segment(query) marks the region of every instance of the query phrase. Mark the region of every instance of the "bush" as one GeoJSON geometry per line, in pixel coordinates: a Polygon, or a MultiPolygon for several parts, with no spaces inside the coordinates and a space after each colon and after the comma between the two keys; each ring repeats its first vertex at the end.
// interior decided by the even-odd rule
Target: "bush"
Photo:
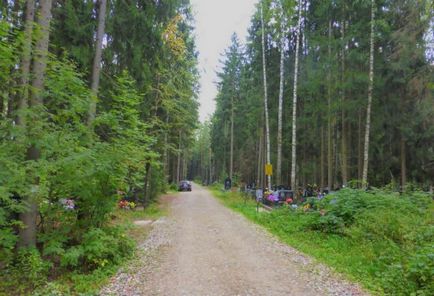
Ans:
{"type": "Polygon", "coordinates": [[[362,190],[346,189],[329,195],[322,200],[308,199],[303,207],[293,211],[286,208],[276,209],[269,213],[257,213],[254,202],[245,204],[241,196],[231,193],[220,192],[219,187],[213,187],[214,194],[230,207],[242,213],[254,221],[264,226],[283,240],[333,266],[339,271],[348,273],[363,283],[368,288],[380,294],[393,295],[433,295],[434,289],[434,223],[433,218],[434,204],[430,196],[420,191],[410,192],[402,194],[375,189],[367,192],[362,190]]]}
{"type": "Polygon", "coordinates": [[[42,259],[37,249],[33,248],[23,248],[18,251],[12,262],[5,270],[3,276],[0,276],[0,293],[3,289],[6,291],[16,291],[17,294],[23,294],[45,284],[51,264],[48,262],[42,259]]]}
{"type": "Polygon", "coordinates": [[[410,258],[408,264],[407,279],[415,283],[416,283],[417,291],[416,290],[417,295],[431,295],[434,291],[434,244],[429,244],[418,249],[410,258]]]}
{"type": "Polygon", "coordinates": [[[131,256],[134,249],[134,242],[124,234],[123,230],[119,228],[108,228],[104,229],[94,228],[84,234],[80,245],[68,248],[60,260],[63,267],[70,267],[75,270],[79,270],[83,272],[89,272],[110,265],[118,265],[125,259],[131,256]]]}
{"type": "Polygon", "coordinates": [[[344,219],[340,217],[333,214],[328,214],[323,216],[321,215],[316,215],[314,220],[312,218],[309,228],[313,230],[318,230],[322,232],[329,233],[342,234],[344,231],[345,224],[344,223],[344,219]]]}
{"type": "Polygon", "coordinates": [[[33,291],[32,296],[62,296],[71,295],[70,290],[67,286],[52,282],[51,282],[33,291]]]}

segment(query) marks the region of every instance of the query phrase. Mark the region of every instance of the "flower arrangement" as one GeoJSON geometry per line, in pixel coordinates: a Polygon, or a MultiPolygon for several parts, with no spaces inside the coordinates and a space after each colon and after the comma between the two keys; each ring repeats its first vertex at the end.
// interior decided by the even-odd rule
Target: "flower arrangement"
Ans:
{"type": "Polygon", "coordinates": [[[60,199],[59,202],[65,210],[74,210],[75,208],[75,203],[73,199],[60,199]]]}
{"type": "Polygon", "coordinates": [[[118,207],[121,209],[130,210],[134,209],[136,206],[137,205],[133,202],[130,202],[126,200],[120,200],[118,203],[118,207]]]}

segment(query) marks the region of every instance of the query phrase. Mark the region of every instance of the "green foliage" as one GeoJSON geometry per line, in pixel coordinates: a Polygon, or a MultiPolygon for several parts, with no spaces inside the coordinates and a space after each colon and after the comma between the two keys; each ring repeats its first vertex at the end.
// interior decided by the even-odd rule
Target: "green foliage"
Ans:
{"type": "Polygon", "coordinates": [[[70,290],[67,286],[56,283],[51,282],[46,285],[39,288],[33,291],[32,296],[65,296],[70,295],[70,290]]]}
{"type": "Polygon", "coordinates": [[[89,229],[83,236],[80,246],[73,246],[65,251],[65,252],[61,259],[61,265],[64,267],[71,267],[77,270],[90,271],[108,266],[118,265],[125,259],[132,255],[133,247],[134,245],[131,239],[127,238],[123,230],[114,228],[103,229],[99,228],[89,229]]]}
{"type": "Polygon", "coordinates": [[[39,251],[34,248],[22,248],[18,252],[4,274],[1,277],[2,280],[0,284],[0,293],[9,290],[15,291],[20,294],[24,294],[42,285],[46,282],[51,264],[43,259],[40,254],[39,251]]]}
{"type": "Polygon", "coordinates": [[[346,189],[330,195],[320,201],[308,200],[309,207],[301,207],[295,211],[284,208],[274,210],[270,213],[256,213],[256,202],[247,202],[237,193],[223,193],[216,187],[213,192],[224,204],[246,216],[256,223],[262,225],[285,242],[311,255],[360,282],[367,288],[377,293],[389,295],[431,295],[433,291],[433,259],[434,223],[433,218],[434,204],[430,196],[421,192],[415,192],[402,195],[381,190],[365,191],[346,189]]]}
{"type": "MultiPolygon", "coordinates": [[[[303,43],[299,63],[297,121],[297,173],[298,187],[310,184],[334,188],[344,185],[351,179],[361,178],[366,107],[367,101],[370,41],[370,1],[349,0],[345,1],[324,1],[308,2],[302,13],[303,24],[301,29],[303,43]],[[324,184],[327,179],[333,180],[333,184],[324,184]]],[[[433,152],[434,134],[434,94],[432,90],[433,72],[432,36],[433,11],[426,8],[432,1],[387,1],[375,2],[374,81],[369,162],[369,185],[380,186],[399,180],[404,172],[407,180],[428,188],[434,180],[433,152]]],[[[277,154],[278,112],[280,53],[280,26],[283,15],[286,19],[283,28],[289,31],[286,35],[284,57],[284,87],[282,157],[282,178],[284,185],[289,185],[291,157],[292,104],[288,102],[293,93],[295,47],[297,38],[293,29],[297,20],[297,2],[289,0],[276,1],[262,0],[252,17],[246,47],[238,46],[234,41],[223,55],[216,99],[216,110],[212,118],[210,135],[215,163],[215,180],[228,172],[230,155],[230,127],[231,99],[235,98],[234,141],[234,170],[245,183],[258,182],[259,152],[265,150],[263,88],[260,8],[263,8],[264,19],[265,51],[270,121],[270,151],[272,164],[276,167],[277,154]]]]}
{"type": "MultiPolygon", "coordinates": [[[[42,103],[35,106],[28,99],[22,107],[19,102],[24,89],[29,85],[21,85],[21,46],[25,41],[22,37],[24,5],[9,7],[12,2],[0,2],[14,12],[7,18],[0,18],[0,250],[0,294],[20,294],[38,287],[36,295],[65,295],[70,292],[67,286],[74,285],[72,292],[95,293],[102,281],[133,254],[134,245],[125,228],[113,227],[111,223],[119,199],[129,199],[147,206],[154,216],[162,214],[152,205],[158,194],[166,189],[170,168],[174,165],[173,156],[183,152],[174,148],[188,149],[196,125],[198,105],[196,101],[197,82],[196,59],[191,32],[188,1],[172,0],[164,4],[115,1],[109,7],[106,30],[107,42],[103,55],[101,85],[97,96],[90,91],[87,81],[94,56],[95,17],[95,2],[54,4],[50,34],[49,55],[41,92],[42,103]],[[37,206],[36,249],[29,253],[28,260],[16,252],[20,229],[25,226],[19,220],[19,214],[30,210],[25,199],[31,196],[35,198],[37,206]],[[172,52],[171,44],[165,44],[163,33],[169,30],[175,35],[177,45],[182,44],[183,51],[172,52]],[[98,101],[96,117],[91,126],[87,123],[90,102],[98,101]],[[29,160],[27,153],[30,146],[39,152],[38,158],[29,160]],[[64,285],[46,284],[48,272],[51,280],[66,279],[64,285]],[[16,123],[17,114],[26,119],[24,123],[16,123]],[[28,275],[19,279],[20,271],[28,275]],[[166,159],[161,159],[166,150],[166,159]]],[[[34,42],[41,36],[33,34],[34,42]]],[[[37,59],[33,50],[31,59],[37,59]]],[[[34,78],[30,72],[30,84],[34,78]]]]}

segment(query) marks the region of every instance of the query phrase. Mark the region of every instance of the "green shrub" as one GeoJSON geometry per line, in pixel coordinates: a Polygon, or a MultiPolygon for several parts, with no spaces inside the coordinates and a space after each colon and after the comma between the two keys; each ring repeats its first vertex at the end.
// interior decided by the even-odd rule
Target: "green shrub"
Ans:
{"type": "Polygon", "coordinates": [[[174,183],[172,183],[169,185],[169,189],[172,191],[177,191],[178,189],[178,185],[174,183]]]}
{"type": "Polygon", "coordinates": [[[285,207],[274,210],[270,213],[257,213],[255,203],[247,202],[246,204],[239,194],[222,192],[219,186],[212,187],[215,195],[221,199],[223,203],[248,217],[255,222],[264,226],[284,241],[305,252],[333,266],[339,271],[350,274],[354,278],[362,282],[366,287],[379,294],[394,295],[434,295],[434,245],[434,223],[433,219],[434,203],[429,195],[419,191],[402,194],[377,189],[366,192],[361,190],[347,189],[331,194],[322,200],[308,199],[305,206],[293,211],[285,207]]]}
{"type": "Polygon", "coordinates": [[[314,230],[318,230],[327,233],[334,233],[339,234],[344,232],[345,222],[344,224],[344,219],[340,217],[333,214],[328,214],[323,216],[319,215],[316,215],[315,219],[311,220],[309,227],[310,229],[314,230]]]}
{"type": "Polygon", "coordinates": [[[69,267],[82,272],[87,272],[108,266],[117,265],[121,263],[125,259],[132,255],[134,248],[134,242],[124,234],[122,229],[113,227],[104,229],[98,228],[94,228],[85,233],[81,241],[80,245],[71,247],[65,251],[61,259],[61,265],[65,267],[69,267]]]}
{"type": "Polygon", "coordinates": [[[418,249],[410,258],[408,264],[408,271],[406,275],[408,279],[416,284],[417,290],[417,295],[431,295],[434,291],[434,244],[431,243],[418,249]]]}
{"type": "Polygon", "coordinates": [[[16,294],[24,294],[32,290],[45,284],[51,264],[41,258],[40,254],[36,248],[24,248],[19,250],[10,265],[4,270],[3,275],[0,276],[0,290],[10,291],[15,291],[16,294]]]}
{"type": "Polygon", "coordinates": [[[53,282],[49,282],[44,286],[42,286],[33,291],[32,296],[67,296],[71,294],[70,290],[68,286],[53,282]]]}

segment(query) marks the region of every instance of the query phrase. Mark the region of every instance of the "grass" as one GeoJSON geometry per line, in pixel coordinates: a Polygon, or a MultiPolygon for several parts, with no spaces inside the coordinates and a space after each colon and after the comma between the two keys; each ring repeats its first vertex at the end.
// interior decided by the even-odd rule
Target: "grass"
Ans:
{"type": "Polygon", "coordinates": [[[384,295],[434,295],[434,287],[432,283],[434,273],[433,234],[433,205],[428,198],[428,207],[418,207],[392,194],[381,193],[372,198],[365,193],[360,193],[365,203],[363,207],[356,207],[357,197],[349,197],[343,206],[332,206],[326,205],[324,209],[328,212],[325,216],[321,216],[319,211],[292,211],[287,208],[276,209],[270,212],[256,212],[256,202],[250,200],[246,201],[238,192],[224,192],[218,187],[211,187],[213,194],[226,206],[240,213],[255,223],[260,225],[276,236],[283,242],[315,258],[319,261],[326,264],[349,279],[358,282],[373,294],[384,295]],[[340,218],[352,211],[352,222],[343,223],[341,227],[328,229],[329,225],[336,226],[325,217],[340,218]]]}

